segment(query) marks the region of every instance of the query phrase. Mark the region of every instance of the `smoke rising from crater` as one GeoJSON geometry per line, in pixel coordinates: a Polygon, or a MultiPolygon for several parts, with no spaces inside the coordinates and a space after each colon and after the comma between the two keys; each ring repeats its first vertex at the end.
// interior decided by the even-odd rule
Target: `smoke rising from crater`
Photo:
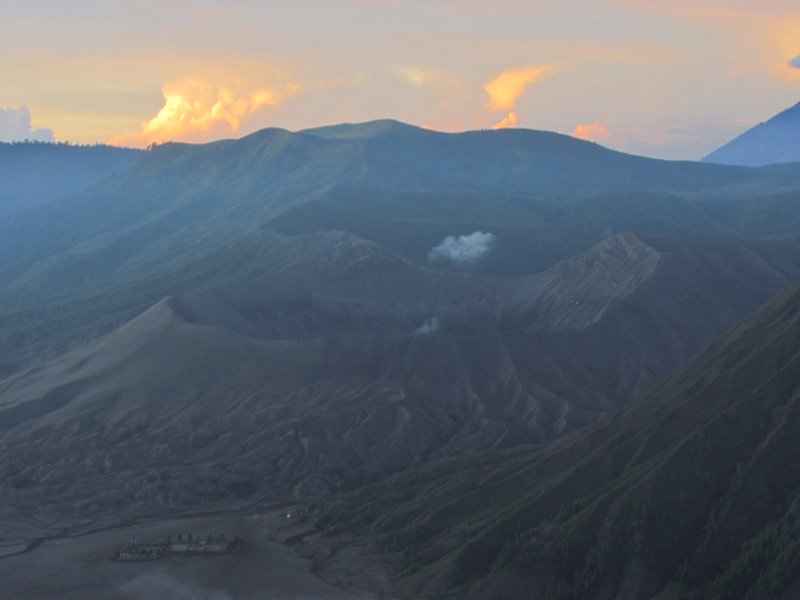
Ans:
{"type": "Polygon", "coordinates": [[[473,264],[490,252],[496,240],[496,236],[491,233],[477,231],[471,234],[456,236],[448,236],[438,245],[431,250],[428,255],[428,260],[432,262],[443,260],[448,260],[459,266],[467,266],[473,264]]]}
{"type": "Polygon", "coordinates": [[[435,333],[439,331],[441,327],[441,323],[437,316],[426,318],[421,326],[414,331],[414,335],[429,335],[435,333]]]}

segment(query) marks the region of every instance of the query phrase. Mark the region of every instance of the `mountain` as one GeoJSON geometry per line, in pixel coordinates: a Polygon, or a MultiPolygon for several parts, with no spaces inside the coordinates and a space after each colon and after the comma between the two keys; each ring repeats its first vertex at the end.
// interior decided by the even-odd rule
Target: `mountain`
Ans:
{"type": "Polygon", "coordinates": [[[0,469],[9,508],[35,503],[41,517],[70,523],[192,508],[209,509],[244,500],[324,497],[445,456],[550,441],[618,409],[690,357],[707,341],[800,275],[800,248],[796,241],[713,244],[619,235],[541,274],[510,279],[492,279],[461,271],[442,271],[408,261],[375,244],[338,231],[287,238],[265,231],[238,255],[241,267],[227,278],[163,300],[109,335],[0,381],[0,469]],[[186,493],[201,486],[203,496],[186,493]]]}
{"type": "Polygon", "coordinates": [[[779,163],[800,162],[800,102],[765,122],[760,123],[705,157],[702,161],[709,163],[757,167],[779,163]]]}
{"type": "MultiPolygon", "coordinates": [[[[388,593],[468,596],[576,597],[724,595],[742,583],[755,598],[783,592],[793,561],[793,513],[779,513],[795,501],[780,480],[785,454],[792,411],[774,403],[786,390],[768,387],[797,370],[788,348],[798,340],[786,298],[663,384],[659,384],[722,332],[800,278],[800,164],[755,168],[658,161],[625,155],[557,134],[533,131],[434,133],[388,120],[292,133],[276,129],[205,145],[167,144],[150,149],[124,170],[60,200],[6,216],[0,224],[0,515],[7,541],[76,534],[149,518],[302,504],[312,514],[324,506],[323,534],[341,532],[392,567],[388,593]],[[762,559],[775,575],[758,582],[762,559]]],[[[300,519],[290,537],[299,541],[314,523],[300,519]]],[[[347,545],[334,561],[358,552],[347,545]]]]}
{"type": "Polygon", "coordinates": [[[14,213],[57,201],[93,186],[125,170],[140,158],[141,151],[100,145],[86,146],[32,142],[20,143],[0,143],[0,218],[14,213]]]}
{"type": "Polygon", "coordinates": [[[55,203],[0,219],[0,371],[7,374],[33,360],[53,357],[111,331],[166,296],[178,296],[227,277],[254,248],[263,228],[290,236],[341,229],[374,242],[411,261],[426,265],[429,253],[446,238],[481,231],[493,234],[492,252],[467,267],[449,266],[488,276],[516,277],[541,272],[617,233],[629,231],[647,235],[745,239],[800,235],[800,203],[795,202],[800,172],[795,164],[756,169],[651,160],[623,154],[565,136],[538,131],[435,133],[389,120],[294,133],[270,128],[240,139],[201,145],[167,144],[151,148],[123,173],[55,203]]]}
{"type": "Polygon", "coordinates": [[[357,530],[386,563],[392,565],[395,580],[389,590],[404,597],[452,596],[467,598],[793,598],[799,589],[797,535],[800,524],[800,471],[795,460],[800,394],[800,286],[783,294],[710,345],[698,357],[623,412],[577,434],[540,449],[524,448],[463,456],[418,467],[364,489],[329,510],[328,531],[332,534],[357,530]]]}

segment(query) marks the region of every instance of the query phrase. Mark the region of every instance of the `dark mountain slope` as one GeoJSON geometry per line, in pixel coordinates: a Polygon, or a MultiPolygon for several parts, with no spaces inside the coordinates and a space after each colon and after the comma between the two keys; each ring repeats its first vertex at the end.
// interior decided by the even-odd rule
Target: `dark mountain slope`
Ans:
{"type": "MultiPolygon", "coordinates": [[[[424,264],[431,249],[449,235],[488,230],[498,238],[493,252],[470,269],[488,275],[520,275],[539,272],[594,245],[609,235],[629,230],[658,235],[740,235],[734,227],[706,215],[700,207],[676,195],[617,191],[596,197],[595,191],[649,188],[692,190],[691,194],[749,194],[756,190],[792,188],[800,183],[800,171],[787,165],[778,169],[748,169],[656,161],[628,156],[563,136],[533,131],[440,134],[385,121],[302,133],[267,129],[242,139],[204,145],[168,144],[149,150],[133,168],[98,187],[57,204],[11,216],[0,225],[0,371],[5,372],[36,357],[49,356],[108,331],[165,296],[183,294],[203,278],[215,284],[238,267],[229,262],[264,225],[291,235],[340,228],[372,240],[411,260],[424,264]]],[[[757,236],[792,235],[791,220],[776,219],[759,229],[757,236]]]]}
{"type": "MultiPolygon", "coordinates": [[[[370,136],[344,139],[270,129],[243,138],[203,145],[168,144],[151,149],[134,168],[93,191],[51,210],[35,212],[0,225],[0,251],[6,259],[0,267],[0,283],[5,294],[25,298],[26,304],[40,299],[39,285],[49,285],[48,298],[60,298],[130,276],[130,270],[155,262],[183,263],[197,256],[198,248],[210,249],[228,242],[290,208],[317,198],[334,186],[349,185],[369,189],[484,191],[495,195],[512,194],[578,197],[607,190],[665,189],[680,190],[729,189],[736,186],[769,186],[770,174],[758,170],[653,160],[621,154],[589,143],[547,132],[525,131],[440,134],[390,122],[370,136]]],[[[794,175],[794,185],[800,185],[800,168],[794,175]]]]}
{"type": "Polygon", "coordinates": [[[755,172],[712,170],[698,163],[661,161],[624,154],[557,133],[516,129],[448,134],[420,129],[392,121],[379,121],[357,125],[347,125],[308,130],[304,133],[325,138],[360,142],[365,148],[370,172],[379,175],[376,182],[385,187],[394,187],[399,183],[417,182],[417,187],[438,188],[443,184],[464,189],[492,189],[509,193],[552,192],[590,192],[637,189],[698,190],[742,184],[759,177],[755,172]]]}
{"type": "Polygon", "coordinates": [[[59,200],[99,183],[125,170],[138,160],[142,153],[136,150],[101,146],[77,146],[32,142],[20,143],[0,143],[0,217],[59,200]]]}
{"type": "Polygon", "coordinates": [[[475,231],[489,231],[497,237],[492,252],[470,268],[477,272],[493,275],[516,276],[542,271],[559,261],[585,251],[609,236],[629,231],[642,235],[687,237],[693,239],[739,239],[780,238],[800,235],[800,194],[796,192],[717,199],[652,192],[621,192],[597,194],[562,206],[523,197],[475,192],[437,192],[372,190],[337,187],[316,200],[290,209],[268,222],[265,226],[287,236],[334,229],[347,231],[376,242],[416,262],[426,262],[429,251],[447,236],[469,234],[475,231]]]}
{"type": "Polygon", "coordinates": [[[219,506],[246,492],[247,498],[311,497],[353,487],[408,467],[466,451],[545,442],[615,409],[692,355],[704,343],[800,271],[800,251],[788,241],[723,247],[619,236],[538,276],[503,281],[422,268],[361,239],[336,232],[290,239],[268,235],[240,257],[240,270],[219,284],[163,301],[112,334],[54,360],[0,382],[0,469],[11,506],[35,502],[48,514],[90,519],[120,514],[219,506]],[[201,486],[201,496],[187,492],[201,486]]]}
{"type": "Polygon", "coordinates": [[[758,167],[771,164],[796,162],[800,161],[800,103],[765,121],[747,131],[704,158],[704,162],[722,164],[758,167]]]}
{"type": "Polygon", "coordinates": [[[800,288],[792,289],[711,345],[697,358],[626,411],[586,431],[538,451],[519,449],[504,453],[458,458],[405,473],[357,494],[350,505],[337,507],[338,528],[370,530],[396,567],[397,582],[409,597],[450,592],[460,597],[553,598],[792,598],[800,588],[797,535],[800,524],[800,474],[795,455],[800,416],[800,288]]]}

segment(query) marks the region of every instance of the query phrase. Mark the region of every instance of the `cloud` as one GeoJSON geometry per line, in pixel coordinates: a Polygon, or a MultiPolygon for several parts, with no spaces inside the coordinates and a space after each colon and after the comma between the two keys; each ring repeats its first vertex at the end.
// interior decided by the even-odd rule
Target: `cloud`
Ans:
{"type": "Polygon", "coordinates": [[[789,61],[789,66],[795,69],[800,69],[800,54],[789,61]]]}
{"type": "Polygon", "coordinates": [[[518,68],[507,69],[484,85],[483,89],[489,96],[488,107],[492,110],[512,111],[528,87],[544,80],[563,70],[560,66],[552,65],[532,65],[518,68]]]}
{"type": "Polygon", "coordinates": [[[265,107],[277,106],[300,91],[300,85],[288,79],[275,85],[259,87],[246,87],[235,84],[218,83],[196,78],[185,78],[166,83],[162,89],[165,104],[150,121],[144,124],[141,132],[114,136],[108,143],[123,146],[142,146],[167,141],[183,141],[200,142],[234,134],[239,131],[242,119],[265,107]]]}
{"type": "Polygon", "coordinates": [[[415,335],[429,335],[435,333],[441,329],[441,323],[437,316],[426,318],[420,327],[419,327],[412,333],[415,335]]]}
{"type": "Polygon", "coordinates": [[[608,137],[610,132],[605,124],[597,122],[593,123],[585,124],[578,124],[571,135],[574,137],[587,141],[598,141],[608,137]]]}
{"type": "Polygon", "coordinates": [[[454,113],[459,112],[470,102],[469,94],[465,93],[463,81],[458,74],[429,70],[425,70],[415,67],[402,67],[395,70],[395,74],[408,84],[414,87],[431,91],[437,98],[436,109],[448,115],[448,121],[452,120],[454,113]]]}
{"type": "Polygon", "coordinates": [[[457,265],[464,266],[473,264],[490,252],[496,240],[496,235],[477,231],[468,235],[448,236],[438,245],[431,250],[428,255],[428,261],[448,260],[457,265]]]}
{"type": "Polygon", "coordinates": [[[30,140],[35,141],[54,142],[55,140],[53,131],[48,128],[37,128],[32,126],[30,110],[25,106],[21,106],[16,108],[11,107],[7,108],[0,108],[0,141],[15,141],[30,140]]]}
{"type": "Polygon", "coordinates": [[[487,105],[489,111],[507,111],[507,115],[493,126],[492,129],[502,129],[517,126],[519,119],[518,114],[515,110],[518,102],[524,95],[528,87],[538,83],[562,71],[563,67],[556,65],[530,65],[528,66],[508,69],[492,79],[483,86],[484,91],[488,94],[489,98],[487,105]]]}
{"type": "Polygon", "coordinates": [[[397,72],[404,80],[412,85],[420,87],[424,86],[429,79],[429,75],[423,70],[413,67],[405,67],[397,69],[397,72]]]}
{"type": "Polygon", "coordinates": [[[516,127],[518,123],[518,114],[514,111],[510,111],[508,115],[492,126],[492,130],[496,130],[516,127]]]}

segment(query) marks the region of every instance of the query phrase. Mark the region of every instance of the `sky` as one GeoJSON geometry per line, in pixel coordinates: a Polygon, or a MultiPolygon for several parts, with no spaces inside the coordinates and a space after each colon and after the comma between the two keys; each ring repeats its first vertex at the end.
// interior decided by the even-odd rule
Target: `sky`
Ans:
{"type": "Polygon", "coordinates": [[[193,0],[0,0],[0,140],[35,139],[143,147],[171,140],[195,142],[242,136],[267,126],[297,130],[329,124],[391,118],[444,132],[519,126],[561,132],[627,152],[671,159],[698,159],[755,124],[800,101],[800,3],[795,0],[193,0]]]}

